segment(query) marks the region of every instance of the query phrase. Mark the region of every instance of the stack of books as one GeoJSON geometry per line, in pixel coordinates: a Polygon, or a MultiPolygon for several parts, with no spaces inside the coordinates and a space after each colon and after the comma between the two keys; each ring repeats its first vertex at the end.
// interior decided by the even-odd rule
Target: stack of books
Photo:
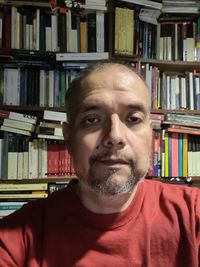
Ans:
{"type": "Polygon", "coordinates": [[[43,117],[43,121],[37,126],[37,130],[36,130],[38,139],[39,138],[49,139],[60,140],[64,140],[62,129],[62,124],[67,120],[66,113],[64,112],[59,112],[55,111],[45,110],[44,113],[43,117]]]}
{"type": "Polygon", "coordinates": [[[166,114],[165,116],[165,120],[162,122],[165,126],[166,124],[166,131],[169,132],[183,133],[187,134],[196,135],[200,135],[200,115],[173,114],[166,114]]]}
{"type": "Polygon", "coordinates": [[[163,3],[162,12],[173,13],[193,13],[199,14],[200,4],[198,0],[178,0],[163,0],[163,3]]]}
{"type": "Polygon", "coordinates": [[[48,184],[46,183],[1,183],[0,186],[0,216],[1,218],[10,214],[20,208],[29,201],[34,199],[45,198],[48,196],[48,184]]]}
{"type": "Polygon", "coordinates": [[[35,126],[37,121],[37,117],[25,114],[14,112],[4,110],[0,110],[0,123],[1,125],[0,129],[3,131],[20,134],[22,135],[31,136],[35,129],[35,126]]]}

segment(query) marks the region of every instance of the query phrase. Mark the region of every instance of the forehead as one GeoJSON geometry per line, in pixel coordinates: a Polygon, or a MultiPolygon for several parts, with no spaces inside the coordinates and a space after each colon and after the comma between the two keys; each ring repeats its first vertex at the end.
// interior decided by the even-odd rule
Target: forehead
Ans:
{"type": "Polygon", "coordinates": [[[141,104],[145,106],[149,106],[148,99],[148,91],[145,84],[137,74],[128,69],[118,68],[113,67],[111,68],[105,68],[101,70],[95,71],[86,77],[82,82],[80,87],[76,105],[80,108],[91,104],[100,105],[105,104],[110,105],[119,104],[124,105],[137,104],[141,104]]]}

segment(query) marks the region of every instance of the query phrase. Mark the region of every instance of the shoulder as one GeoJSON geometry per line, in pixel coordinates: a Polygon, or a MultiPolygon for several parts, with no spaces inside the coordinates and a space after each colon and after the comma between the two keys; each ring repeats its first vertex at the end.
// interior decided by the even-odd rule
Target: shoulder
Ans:
{"type": "Polygon", "coordinates": [[[164,206],[172,207],[172,206],[177,209],[180,208],[184,210],[193,210],[200,215],[200,189],[196,187],[186,186],[188,185],[183,185],[167,184],[162,182],[151,180],[145,180],[144,183],[144,189],[146,193],[145,194],[152,199],[154,199],[159,205],[164,206]]]}

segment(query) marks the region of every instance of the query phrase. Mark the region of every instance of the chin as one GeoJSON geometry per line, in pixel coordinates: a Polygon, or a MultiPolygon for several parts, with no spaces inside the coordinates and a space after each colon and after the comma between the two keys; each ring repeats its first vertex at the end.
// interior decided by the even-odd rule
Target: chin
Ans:
{"type": "Polygon", "coordinates": [[[107,196],[111,196],[125,194],[131,192],[137,184],[138,180],[132,173],[125,175],[119,172],[113,172],[111,173],[106,173],[99,175],[89,175],[89,177],[87,181],[88,186],[94,191],[99,194],[101,194],[107,196]]]}

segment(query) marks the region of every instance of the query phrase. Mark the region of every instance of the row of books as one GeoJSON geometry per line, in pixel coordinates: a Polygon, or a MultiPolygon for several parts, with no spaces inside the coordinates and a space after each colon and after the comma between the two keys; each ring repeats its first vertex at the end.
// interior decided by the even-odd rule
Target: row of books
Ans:
{"type": "Polygon", "coordinates": [[[0,140],[0,154],[1,162],[0,175],[1,179],[31,179],[36,178],[57,177],[74,176],[75,174],[73,167],[72,161],[65,144],[61,141],[52,140],[48,140],[40,138],[31,140],[22,135],[16,134],[17,133],[4,132],[4,136],[0,140]]]}
{"type": "Polygon", "coordinates": [[[196,16],[197,17],[190,20],[192,21],[178,20],[164,21],[160,22],[156,19],[152,17],[152,22],[148,24],[149,20],[145,17],[146,23],[143,16],[139,16],[138,8],[132,9],[124,7],[115,7],[115,25],[114,48],[115,54],[135,55],[135,54],[144,58],[150,58],[164,60],[166,60],[200,61],[200,55],[199,45],[200,41],[200,17],[196,16]]]}
{"type": "Polygon", "coordinates": [[[149,63],[142,65],[141,69],[141,73],[145,80],[148,86],[151,100],[151,107],[154,109],[160,109],[177,110],[181,109],[194,110],[200,110],[200,74],[195,72],[187,72],[183,73],[173,72],[162,72],[161,74],[159,68],[155,66],[151,66],[149,63]]]}
{"type": "Polygon", "coordinates": [[[196,115],[166,114],[165,116],[161,114],[157,114],[153,116],[155,123],[156,119],[158,123],[152,124],[157,126],[154,128],[152,137],[152,148],[150,166],[148,173],[149,176],[168,177],[181,177],[196,176],[200,176],[200,168],[199,164],[200,156],[200,143],[199,139],[200,133],[200,116],[196,115]],[[157,127],[160,125],[163,127],[157,127]]]}
{"type": "Polygon", "coordinates": [[[199,61],[199,47],[200,39],[199,41],[200,34],[199,30],[200,20],[200,16],[198,21],[194,21],[190,22],[191,21],[165,22],[161,23],[157,28],[159,32],[158,33],[160,36],[159,40],[160,48],[159,47],[160,53],[157,59],[164,60],[171,60],[194,61],[199,61]]]}
{"type": "MultiPolygon", "coordinates": [[[[69,84],[83,68],[87,66],[87,64],[82,65],[77,63],[73,64],[67,63],[63,65],[64,70],[48,70],[37,68],[5,68],[0,70],[0,103],[6,105],[29,106],[52,107],[65,107],[65,95],[68,88],[69,84]]],[[[148,64],[142,64],[140,70],[148,86],[153,109],[180,109],[180,108],[192,110],[196,110],[200,109],[200,74],[195,72],[177,73],[160,72],[159,68],[151,65],[147,63],[148,64]]],[[[135,66],[137,69],[137,64],[135,66]]]]}
{"type": "Polygon", "coordinates": [[[41,121],[37,123],[37,118],[38,117],[25,114],[9,111],[4,110],[0,110],[0,130],[13,133],[16,133],[34,138],[34,137],[52,139],[60,140],[64,140],[62,130],[62,122],[67,121],[67,117],[66,112],[60,112],[56,111],[44,110],[43,117],[43,121],[41,121]]]}
{"type": "Polygon", "coordinates": [[[14,6],[10,7],[6,6],[2,6],[0,10],[0,48],[7,48],[33,50],[63,52],[104,52],[107,47],[107,38],[104,36],[108,33],[105,30],[105,15],[103,11],[98,11],[83,15],[83,16],[74,15],[71,11],[71,9],[62,9],[62,13],[53,14],[50,9],[30,9],[14,6]]]}
{"type": "Polygon", "coordinates": [[[43,121],[37,122],[37,117],[32,116],[15,112],[11,112],[2,110],[0,112],[1,129],[0,134],[1,134],[0,143],[0,156],[1,160],[0,177],[3,179],[15,179],[40,178],[44,178],[50,176],[59,176],[74,175],[74,172],[71,158],[63,141],[64,139],[62,129],[62,123],[67,120],[66,112],[60,112],[45,110],[43,116],[43,121]]]}
{"type": "Polygon", "coordinates": [[[71,66],[73,68],[65,67],[61,70],[50,70],[42,69],[37,67],[23,68],[13,68],[13,67],[1,69],[0,72],[0,100],[1,104],[6,105],[32,106],[49,107],[65,107],[65,95],[68,88],[69,83],[75,78],[80,69],[75,66],[71,66]]]}
{"type": "Polygon", "coordinates": [[[14,212],[30,201],[41,198],[45,198],[50,194],[54,192],[63,188],[67,187],[69,180],[68,180],[61,182],[57,182],[28,183],[23,182],[15,183],[1,183],[0,186],[0,218],[2,218],[14,212]]]}

